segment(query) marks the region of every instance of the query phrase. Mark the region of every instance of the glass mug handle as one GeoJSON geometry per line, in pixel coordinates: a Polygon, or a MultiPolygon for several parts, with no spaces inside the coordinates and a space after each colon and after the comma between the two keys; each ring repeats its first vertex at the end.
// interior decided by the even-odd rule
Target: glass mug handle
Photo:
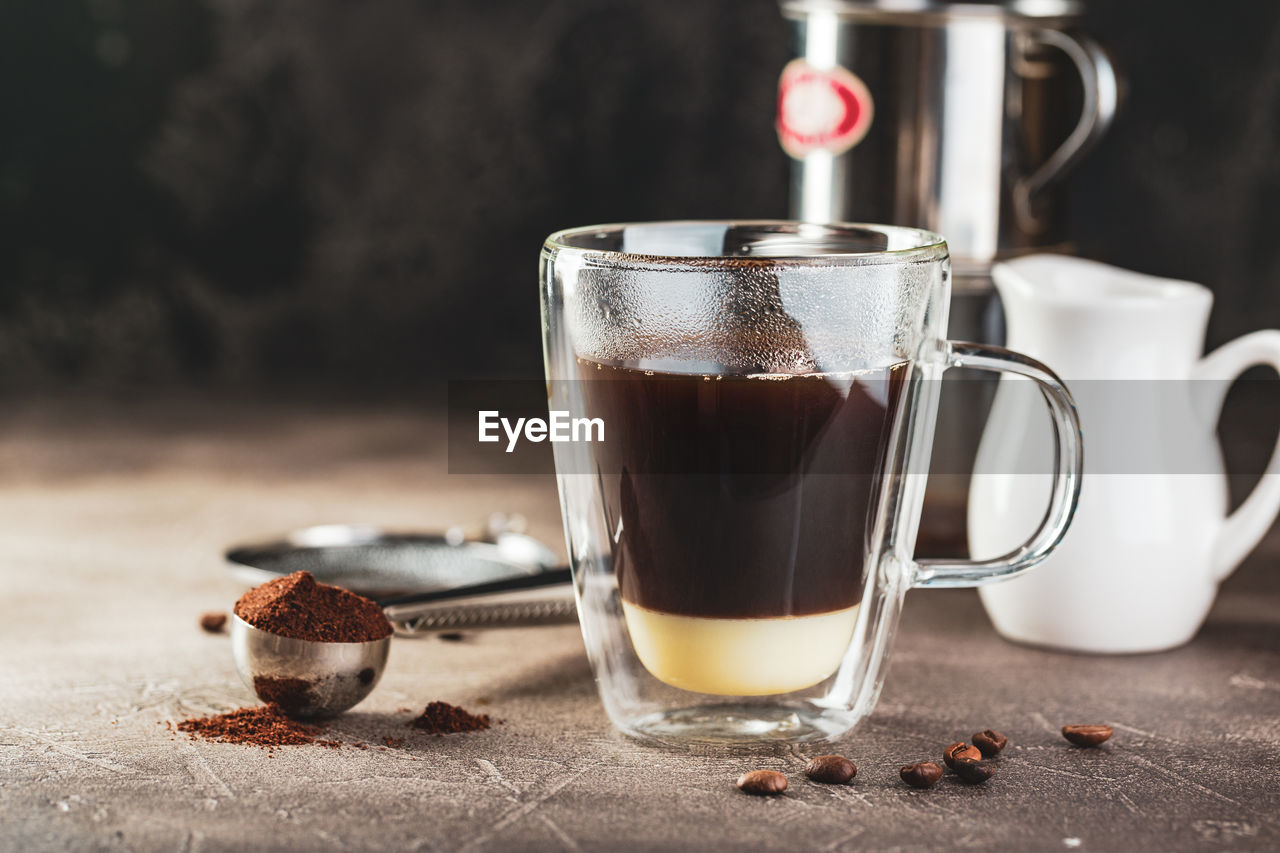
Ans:
{"type": "Polygon", "coordinates": [[[1024,544],[997,558],[982,560],[915,560],[912,587],[968,587],[999,579],[1007,579],[1034,567],[1054,549],[1064,536],[1077,506],[1083,470],[1082,440],[1079,419],[1072,397],[1059,378],[1045,365],[1031,358],[1003,348],[973,343],[948,341],[945,345],[945,367],[963,367],[1021,376],[1038,383],[1049,409],[1055,434],[1054,451],[1054,475],[1047,513],[1039,528],[1024,544]]]}

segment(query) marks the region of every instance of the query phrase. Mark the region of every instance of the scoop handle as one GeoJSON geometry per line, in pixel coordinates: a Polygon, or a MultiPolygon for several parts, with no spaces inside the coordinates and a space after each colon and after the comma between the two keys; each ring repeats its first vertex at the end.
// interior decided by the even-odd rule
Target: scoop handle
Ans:
{"type": "Polygon", "coordinates": [[[398,635],[409,636],[451,631],[571,624],[577,622],[576,601],[571,598],[516,601],[503,603],[437,606],[425,605],[405,605],[409,610],[389,613],[388,618],[398,635]]]}
{"type": "Polygon", "coordinates": [[[400,634],[426,633],[466,628],[513,627],[540,624],[561,624],[576,620],[576,603],[572,597],[521,600],[488,603],[480,602],[448,606],[448,602],[537,589],[544,589],[564,585],[566,593],[571,592],[571,570],[566,566],[536,573],[477,584],[430,591],[395,598],[383,603],[384,613],[400,634]]]}

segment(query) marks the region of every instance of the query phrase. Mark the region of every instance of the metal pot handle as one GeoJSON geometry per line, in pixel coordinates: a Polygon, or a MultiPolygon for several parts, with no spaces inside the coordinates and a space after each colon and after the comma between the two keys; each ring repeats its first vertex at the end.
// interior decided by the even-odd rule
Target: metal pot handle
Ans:
{"type": "Polygon", "coordinates": [[[1040,29],[1029,32],[1030,37],[1040,43],[1059,49],[1071,59],[1080,73],[1083,86],[1083,101],[1081,118],[1072,132],[1057,150],[1031,175],[1018,180],[1012,189],[1016,215],[1024,225],[1034,226],[1038,220],[1031,203],[1034,196],[1059,177],[1093,146],[1110,125],[1116,111],[1118,86],[1115,70],[1105,51],[1093,40],[1081,34],[1072,35],[1058,30],[1040,29]]]}

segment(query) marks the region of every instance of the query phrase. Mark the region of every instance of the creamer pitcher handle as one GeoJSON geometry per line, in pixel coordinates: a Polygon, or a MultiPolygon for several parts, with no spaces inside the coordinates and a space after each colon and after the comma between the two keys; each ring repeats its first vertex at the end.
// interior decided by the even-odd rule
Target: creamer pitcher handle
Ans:
{"type": "Polygon", "coordinates": [[[1083,101],[1080,120],[1070,135],[1036,171],[1016,183],[1013,188],[1013,198],[1018,221],[1034,232],[1039,221],[1032,204],[1035,195],[1071,167],[1101,136],[1109,126],[1116,111],[1119,87],[1115,70],[1106,53],[1096,42],[1080,34],[1071,35],[1059,30],[1039,29],[1027,34],[1036,42],[1056,48],[1067,55],[1080,73],[1083,89],[1083,101]]]}
{"type": "Polygon", "coordinates": [[[1026,378],[1037,383],[1049,408],[1054,432],[1054,474],[1047,512],[1039,528],[1023,545],[997,558],[984,560],[923,560],[915,562],[912,584],[919,587],[967,587],[1015,576],[1035,566],[1051,553],[1065,534],[1077,506],[1083,470],[1083,456],[1080,423],[1073,399],[1063,383],[1048,367],[1029,357],[998,347],[965,342],[947,342],[946,367],[964,367],[1003,373],[1026,378]]]}
{"type": "MultiPolygon", "coordinates": [[[[1214,580],[1222,580],[1252,551],[1267,532],[1280,511],[1280,441],[1278,443],[1261,478],[1240,507],[1226,519],[1215,541],[1212,568],[1214,580]]],[[[1193,380],[1214,380],[1212,395],[1199,399],[1210,402],[1207,420],[1212,424],[1217,422],[1230,383],[1248,368],[1259,365],[1268,365],[1280,371],[1280,331],[1268,330],[1248,334],[1224,345],[1202,359],[1193,370],[1193,380]]]]}

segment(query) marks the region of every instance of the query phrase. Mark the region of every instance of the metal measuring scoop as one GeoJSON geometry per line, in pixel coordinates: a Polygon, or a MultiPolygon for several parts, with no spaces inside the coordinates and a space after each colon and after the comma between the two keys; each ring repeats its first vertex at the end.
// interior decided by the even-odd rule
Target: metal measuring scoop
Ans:
{"type": "MultiPolygon", "coordinates": [[[[483,539],[468,539],[454,529],[442,534],[391,534],[370,527],[335,525],[307,528],[276,542],[233,548],[226,555],[234,575],[253,586],[303,569],[321,582],[340,586],[377,601],[399,636],[417,636],[444,631],[566,623],[577,621],[569,568],[555,566],[555,555],[543,544],[492,519],[483,539]]],[[[235,666],[243,682],[264,701],[278,703],[288,715],[303,718],[334,716],[362,701],[378,683],[386,666],[391,637],[360,643],[325,643],[286,638],[263,631],[233,615],[230,630],[235,666]]]]}
{"type": "Polygon", "coordinates": [[[230,634],[236,669],[243,682],[265,702],[275,702],[288,716],[306,718],[334,716],[351,708],[367,697],[382,676],[389,654],[391,636],[371,641],[342,643],[309,641],[284,637],[260,630],[234,615],[231,619],[230,634]]]}

